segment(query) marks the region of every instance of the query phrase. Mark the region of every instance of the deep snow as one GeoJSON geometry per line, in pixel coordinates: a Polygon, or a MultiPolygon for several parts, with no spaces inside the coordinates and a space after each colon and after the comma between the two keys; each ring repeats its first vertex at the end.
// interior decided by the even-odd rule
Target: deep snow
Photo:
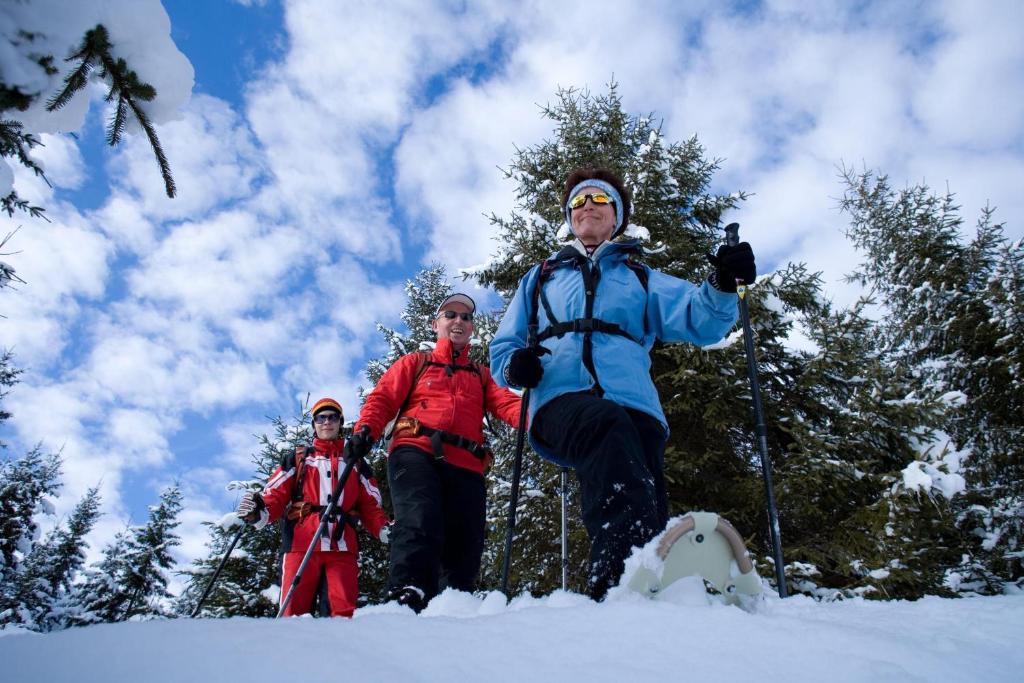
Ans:
{"type": "Polygon", "coordinates": [[[653,602],[636,595],[618,594],[598,605],[579,595],[561,592],[539,599],[522,596],[507,604],[498,592],[479,597],[453,592],[442,593],[420,616],[394,604],[362,608],[352,620],[300,618],[276,621],[268,619],[177,620],[98,625],[49,634],[0,632],[0,679],[6,682],[177,681],[515,681],[522,682],[669,681],[1020,681],[1024,673],[1024,595],[958,599],[926,598],[915,602],[847,601],[821,603],[800,595],[781,600],[770,594],[753,613],[719,604],[708,604],[701,587],[683,581],[666,602],[653,602]]]}

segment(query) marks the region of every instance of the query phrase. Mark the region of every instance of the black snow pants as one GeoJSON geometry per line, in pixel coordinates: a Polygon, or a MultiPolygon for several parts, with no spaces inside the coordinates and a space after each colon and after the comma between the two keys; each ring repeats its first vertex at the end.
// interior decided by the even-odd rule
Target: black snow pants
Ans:
{"type": "Polygon", "coordinates": [[[589,393],[573,393],[557,397],[541,407],[534,418],[531,430],[533,438],[557,454],[575,470],[580,484],[583,522],[591,541],[590,568],[588,591],[593,599],[600,600],[619,580],[632,547],[643,545],[665,528],[668,517],[663,465],[666,434],[660,422],[649,414],[624,407],[589,393]]]}
{"type": "Polygon", "coordinates": [[[399,446],[388,456],[388,478],[395,519],[390,541],[390,568],[388,588],[391,592],[412,585],[423,591],[425,603],[447,587],[469,592],[475,590],[485,539],[486,488],[483,475],[450,464],[421,449],[411,446],[399,446]]]}

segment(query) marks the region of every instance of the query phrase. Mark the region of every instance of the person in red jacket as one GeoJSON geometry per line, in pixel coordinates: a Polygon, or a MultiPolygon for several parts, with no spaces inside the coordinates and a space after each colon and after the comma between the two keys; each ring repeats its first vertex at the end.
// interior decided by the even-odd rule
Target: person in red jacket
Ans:
{"type": "Polygon", "coordinates": [[[432,352],[410,353],[398,359],[385,373],[365,401],[354,431],[359,435],[352,448],[364,454],[396,416],[388,460],[388,478],[395,519],[390,546],[389,598],[419,611],[444,587],[470,592],[474,591],[485,539],[486,488],[483,474],[492,460],[481,429],[486,411],[517,428],[521,401],[517,395],[493,382],[488,367],[469,361],[469,342],[474,330],[474,301],[465,294],[452,294],[439,305],[432,326],[438,340],[432,352]]]}
{"type": "MultiPolygon", "coordinates": [[[[274,471],[262,493],[246,492],[240,502],[237,513],[240,518],[258,528],[282,518],[282,601],[320,525],[321,513],[325,510],[345,464],[343,454],[345,440],[340,437],[343,414],[340,404],[332,398],[322,398],[314,404],[312,412],[313,428],[316,436],[311,447],[300,447],[274,471]]],[[[354,523],[359,520],[371,534],[386,543],[388,539],[388,520],[382,508],[380,492],[368,466],[361,460],[347,478],[333,516],[316,545],[284,616],[291,616],[310,612],[319,587],[326,585],[326,605],[321,604],[321,614],[350,617],[353,613],[358,595],[358,545],[354,523]]]]}

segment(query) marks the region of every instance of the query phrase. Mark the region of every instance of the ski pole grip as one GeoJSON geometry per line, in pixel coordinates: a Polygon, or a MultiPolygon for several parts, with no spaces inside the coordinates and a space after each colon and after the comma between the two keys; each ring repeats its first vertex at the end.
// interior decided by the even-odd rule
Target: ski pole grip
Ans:
{"type": "Polygon", "coordinates": [[[739,224],[734,222],[729,224],[724,228],[726,235],[726,242],[728,246],[736,246],[739,242],[739,224]]]}

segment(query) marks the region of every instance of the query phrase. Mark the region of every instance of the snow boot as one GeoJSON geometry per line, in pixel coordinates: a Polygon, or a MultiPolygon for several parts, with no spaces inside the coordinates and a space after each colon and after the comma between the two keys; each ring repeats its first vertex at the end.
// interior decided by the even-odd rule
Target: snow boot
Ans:
{"type": "Polygon", "coordinates": [[[714,513],[702,512],[692,512],[670,520],[666,530],[629,558],[620,585],[656,600],[670,584],[684,577],[699,576],[720,593],[725,604],[741,604],[741,600],[762,594],[761,582],[740,535],[728,521],[714,513]]]}
{"type": "Polygon", "coordinates": [[[394,601],[401,605],[410,607],[417,614],[425,608],[427,603],[424,591],[412,585],[407,585],[390,591],[387,597],[387,602],[394,601]]]}

